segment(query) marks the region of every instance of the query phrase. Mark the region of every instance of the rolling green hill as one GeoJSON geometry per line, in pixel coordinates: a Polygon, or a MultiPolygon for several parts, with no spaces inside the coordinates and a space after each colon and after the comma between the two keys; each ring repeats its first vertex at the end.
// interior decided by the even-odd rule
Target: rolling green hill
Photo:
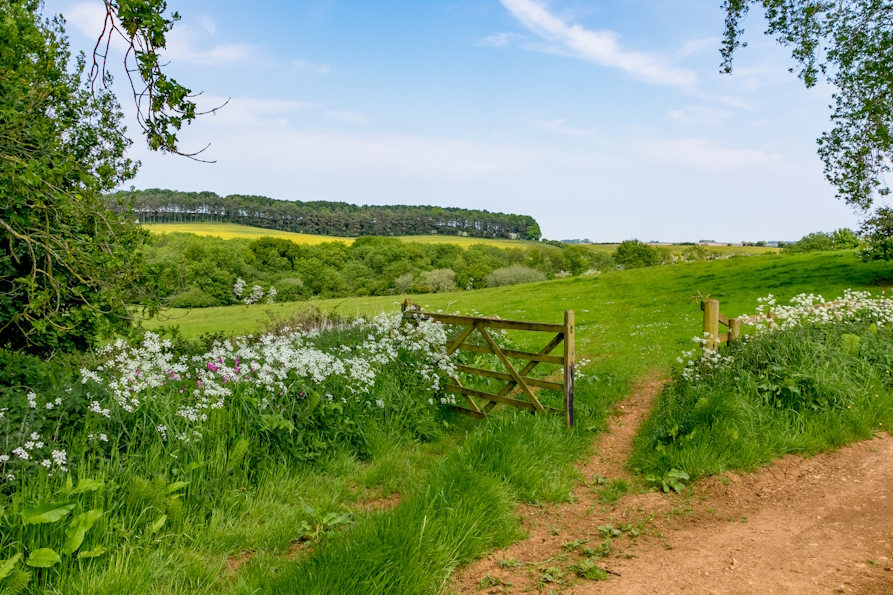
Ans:
{"type": "MultiPolygon", "coordinates": [[[[562,321],[564,309],[574,309],[577,323],[578,353],[605,358],[629,358],[638,372],[656,365],[668,365],[700,330],[701,313],[690,297],[698,291],[720,299],[722,313],[731,316],[753,312],[757,305],[757,298],[771,293],[784,300],[802,292],[820,293],[830,300],[848,288],[880,290],[884,285],[893,285],[893,270],[883,264],[859,262],[851,251],[791,255],[772,254],[625,271],[610,271],[599,275],[481,290],[411,296],[416,303],[428,309],[462,313],[476,312],[512,319],[552,322],[562,321]]],[[[395,310],[406,296],[396,295],[247,306],[234,306],[168,311],[163,321],[153,320],[145,322],[146,328],[156,329],[163,325],[177,325],[184,336],[193,338],[205,333],[239,334],[257,331],[270,316],[283,317],[311,305],[347,316],[365,315],[395,310]]]]}

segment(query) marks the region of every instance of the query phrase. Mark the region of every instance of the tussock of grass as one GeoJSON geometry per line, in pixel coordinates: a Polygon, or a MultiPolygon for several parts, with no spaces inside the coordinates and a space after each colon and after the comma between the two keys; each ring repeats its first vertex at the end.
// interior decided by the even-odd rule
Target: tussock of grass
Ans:
{"type": "MultiPolygon", "coordinates": [[[[588,448],[592,434],[584,430],[569,431],[558,416],[535,416],[515,410],[509,410],[476,428],[459,448],[446,454],[396,509],[371,514],[346,531],[327,540],[307,558],[283,569],[280,576],[262,583],[261,591],[272,593],[316,593],[413,594],[440,589],[456,566],[474,559],[485,552],[523,537],[514,512],[516,502],[566,501],[577,473],[572,463],[588,448]]],[[[599,427],[607,415],[616,392],[590,380],[580,384],[582,427],[599,427]]]]}
{"type": "Polygon", "coordinates": [[[717,473],[732,469],[751,469],[786,454],[799,453],[809,455],[872,436],[877,431],[893,428],[893,333],[862,323],[799,327],[740,344],[727,352],[736,360],[695,385],[680,380],[667,386],[649,420],[640,429],[630,465],[646,473],[664,474],[672,469],[683,469],[693,477],[717,473]]]}

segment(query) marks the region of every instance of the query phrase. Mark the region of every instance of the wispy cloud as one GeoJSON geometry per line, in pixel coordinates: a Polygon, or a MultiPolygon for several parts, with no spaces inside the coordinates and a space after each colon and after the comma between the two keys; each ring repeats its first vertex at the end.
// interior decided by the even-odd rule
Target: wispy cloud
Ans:
{"type": "Polygon", "coordinates": [[[308,103],[286,100],[279,100],[248,98],[233,98],[228,101],[223,97],[201,95],[199,99],[199,109],[206,110],[227,103],[224,107],[212,115],[203,116],[202,122],[212,127],[253,126],[269,121],[282,121],[286,116],[295,112],[321,108],[319,104],[308,103]]]}
{"type": "Polygon", "coordinates": [[[573,55],[603,66],[618,68],[639,79],[651,83],[684,87],[693,85],[697,78],[693,72],[674,68],[659,56],[644,52],[624,50],[619,43],[620,35],[610,30],[592,31],[578,24],[572,24],[549,12],[544,5],[534,0],[502,0],[502,4],[527,28],[542,38],[559,46],[573,55]]]}
{"type": "Polygon", "coordinates": [[[503,47],[508,44],[512,34],[508,33],[500,33],[488,36],[480,40],[479,44],[484,46],[499,47],[503,47]]]}
{"type": "Polygon", "coordinates": [[[331,68],[331,66],[327,64],[316,63],[301,59],[297,59],[292,61],[293,66],[297,72],[308,72],[317,74],[322,76],[328,74],[331,68]]]}
{"type": "Polygon", "coordinates": [[[695,105],[669,111],[670,117],[674,120],[685,125],[704,125],[715,126],[720,124],[723,120],[732,116],[732,112],[710,106],[699,105],[695,105]]]}
{"type": "Polygon", "coordinates": [[[209,15],[202,15],[199,19],[200,26],[208,33],[212,35],[216,33],[216,22],[212,20],[209,15]]]}
{"type": "Polygon", "coordinates": [[[565,118],[556,119],[556,120],[538,120],[534,122],[539,127],[547,131],[563,135],[572,136],[580,138],[590,138],[593,132],[568,126],[565,118]]]}
{"type": "Polygon", "coordinates": [[[323,115],[329,118],[348,123],[366,123],[369,117],[365,114],[351,111],[341,110],[331,110],[324,112],[323,115]]]}
{"type": "Polygon", "coordinates": [[[719,169],[739,169],[744,166],[760,166],[765,167],[782,161],[781,155],[757,149],[731,148],[723,146],[709,139],[699,138],[681,138],[677,139],[662,139],[646,141],[639,145],[639,152],[643,154],[653,163],[664,163],[693,169],[713,171],[719,169]]]}

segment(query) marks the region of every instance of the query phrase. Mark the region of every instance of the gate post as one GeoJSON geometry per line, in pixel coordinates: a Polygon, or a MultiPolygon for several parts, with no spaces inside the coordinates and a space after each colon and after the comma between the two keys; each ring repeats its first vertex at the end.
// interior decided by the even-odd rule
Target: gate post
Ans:
{"type": "Polygon", "coordinates": [[[717,344],[719,320],[719,301],[711,299],[702,301],[704,316],[703,328],[704,334],[702,338],[707,339],[704,345],[704,349],[717,350],[717,344]]]}
{"type": "Polygon", "coordinates": [[[742,322],[740,318],[730,318],[729,321],[729,344],[740,339],[740,331],[742,322]]]}
{"type": "Polygon", "coordinates": [[[565,312],[564,331],[564,396],[564,405],[568,427],[572,427],[574,422],[574,339],[575,335],[574,326],[574,313],[571,309],[565,312]]]}

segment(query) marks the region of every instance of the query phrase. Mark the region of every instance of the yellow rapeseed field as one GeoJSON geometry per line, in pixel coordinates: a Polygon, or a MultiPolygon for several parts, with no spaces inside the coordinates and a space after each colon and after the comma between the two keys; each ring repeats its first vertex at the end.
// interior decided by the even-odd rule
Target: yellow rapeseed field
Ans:
{"type": "MultiPolygon", "coordinates": [[[[242,238],[253,239],[264,237],[271,237],[287,239],[300,244],[316,245],[325,242],[339,241],[349,244],[353,242],[353,238],[305,234],[254,227],[229,223],[168,223],[166,224],[143,224],[150,232],[159,234],[180,232],[206,236],[215,236],[224,239],[242,238]]],[[[458,244],[466,247],[476,244],[486,244],[506,248],[511,247],[515,248],[533,244],[534,243],[517,240],[476,238],[451,235],[418,235],[416,236],[399,236],[402,241],[411,241],[429,243],[447,243],[458,244]]]]}

